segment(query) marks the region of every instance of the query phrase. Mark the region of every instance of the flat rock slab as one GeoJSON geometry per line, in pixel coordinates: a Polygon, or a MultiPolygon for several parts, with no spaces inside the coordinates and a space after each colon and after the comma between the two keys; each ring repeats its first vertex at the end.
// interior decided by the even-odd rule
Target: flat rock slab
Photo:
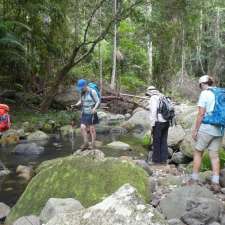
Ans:
{"type": "Polygon", "coordinates": [[[64,199],[50,198],[43,209],[41,213],[40,218],[42,222],[46,223],[52,218],[57,215],[61,213],[67,213],[74,212],[76,211],[84,208],[79,201],[76,200],[71,198],[64,199]]]}
{"type": "Polygon", "coordinates": [[[39,217],[32,215],[30,216],[25,216],[20,218],[13,223],[13,225],[41,225],[41,223],[39,217]]]}
{"type": "Polygon", "coordinates": [[[120,189],[110,196],[105,199],[101,202],[87,209],[81,210],[73,213],[65,214],[60,214],[55,217],[46,224],[48,225],[169,225],[164,219],[162,215],[151,206],[144,203],[144,202],[140,197],[135,188],[128,184],[124,184],[120,189]]]}
{"type": "Polygon", "coordinates": [[[166,217],[167,219],[171,219],[176,218],[180,219],[186,212],[187,203],[191,200],[189,199],[195,199],[200,197],[209,199],[216,200],[216,199],[212,192],[207,189],[206,188],[195,185],[191,186],[187,186],[176,189],[168,195],[168,196],[161,200],[160,204],[160,208],[161,208],[163,213],[166,217]]]}
{"type": "Polygon", "coordinates": [[[107,147],[108,147],[115,150],[121,150],[126,151],[131,149],[130,145],[119,141],[114,141],[116,142],[113,142],[107,145],[107,147]]]}

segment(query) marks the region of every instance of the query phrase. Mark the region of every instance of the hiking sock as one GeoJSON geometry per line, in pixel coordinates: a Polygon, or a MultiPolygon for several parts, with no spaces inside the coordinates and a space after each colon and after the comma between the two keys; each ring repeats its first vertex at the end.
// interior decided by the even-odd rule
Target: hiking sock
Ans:
{"type": "Polygon", "coordinates": [[[196,181],[199,180],[199,175],[200,174],[196,173],[193,172],[191,176],[192,179],[196,181]]]}
{"type": "Polygon", "coordinates": [[[212,180],[212,183],[219,184],[219,175],[213,175],[212,178],[211,182],[212,180]]]}

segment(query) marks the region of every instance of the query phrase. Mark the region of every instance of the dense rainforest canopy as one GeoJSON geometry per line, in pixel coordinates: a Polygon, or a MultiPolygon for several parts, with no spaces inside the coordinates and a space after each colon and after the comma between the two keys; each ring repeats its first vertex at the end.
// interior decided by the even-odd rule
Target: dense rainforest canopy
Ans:
{"type": "Polygon", "coordinates": [[[207,73],[212,75],[221,85],[225,80],[224,72],[225,42],[225,2],[221,0],[116,0],[36,0],[0,0],[0,83],[1,89],[10,89],[35,93],[44,97],[41,105],[42,109],[48,109],[59,85],[63,83],[68,84],[75,81],[81,77],[96,81],[104,81],[111,85],[112,90],[119,87],[135,91],[149,84],[153,84],[164,90],[168,89],[168,84],[173,77],[181,79],[184,73],[191,77],[196,77],[207,73]]]}

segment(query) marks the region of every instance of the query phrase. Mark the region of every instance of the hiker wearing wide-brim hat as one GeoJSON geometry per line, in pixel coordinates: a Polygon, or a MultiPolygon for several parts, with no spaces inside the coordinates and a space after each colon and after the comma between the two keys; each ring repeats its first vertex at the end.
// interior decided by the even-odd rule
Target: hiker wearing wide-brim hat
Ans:
{"type": "Polygon", "coordinates": [[[76,106],[80,106],[81,104],[82,110],[82,111],[80,123],[81,132],[83,139],[84,142],[82,146],[81,145],[81,150],[84,150],[90,148],[92,149],[95,148],[96,133],[95,126],[99,121],[96,110],[100,104],[100,100],[97,93],[94,89],[90,88],[87,81],[83,79],[79,79],[76,85],[76,89],[81,95],[80,101],[76,104],[76,106]],[[88,131],[90,131],[91,139],[91,144],[89,147],[88,136],[88,131]]]}
{"type": "Polygon", "coordinates": [[[195,141],[195,149],[193,154],[194,158],[193,165],[193,172],[191,178],[188,183],[191,184],[195,183],[199,183],[199,174],[203,153],[205,149],[209,149],[209,154],[211,161],[213,173],[212,180],[212,190],[216,192],[220,191],[219,181],[220,167],[219,154],[219,150],[221,146],[222,140],[224,133],[224,122],[222,116],[225,120],[225,89],[213,87],[214,82],[212,77],[205,75],[199,78],[199,85],[201,92],[198,103],[198,113],[194,128],[192,132],[192,136],[195,141]],[[221,118],[222,120],[222,124],[219,124],[221,118]]]}
{"type": "Polygon", "coordinates": [[[153,146],[152,144],[153,149],[152,162],[149,163],[158,163],[156,164],[166,163],[168,159],[168,146],[167,142],[168,134],[168,130],[170,125],[168,121],[164,119],[162,115],[158,112],[161,97],[163,97],[163,93],[162,95],[157,88],[153,86],[149,86],[146,91],[145,95],[150,97],[149,103],[148,107],[150,111],[150,121],[152,128],[153,146]]]}

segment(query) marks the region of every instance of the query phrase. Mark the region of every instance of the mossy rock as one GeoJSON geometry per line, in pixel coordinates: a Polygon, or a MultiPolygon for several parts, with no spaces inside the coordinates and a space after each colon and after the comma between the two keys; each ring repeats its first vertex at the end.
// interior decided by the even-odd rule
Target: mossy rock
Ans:
{"type": "Polygon", "coordinates": [[[50,161],[41,165],[38,171],[39,173],[34,177],[17,203],[13,208],[7,219],[6,224],[10,224],[18,218],[27,215],[39,215],[44,206],[49,198],[74,198],[78,200],[86,207],[91,206],[101,201],[105,197],[110,195],[125,183],[128,183],[137,188],[137,189],[143,198],[147,203],[150,199],[150,191],[148,177],[147,173],[142,169],[129,162],[125,162],[117,159],[107,159],[104,161],[99,161],[93,160],[87,157],[81,157],[69,156],[71,157],[62,158],[58,160],[50,161]]]}
{"type": "MultiPolygon", "coordinates": [[[[208,152],[205,152],[203,156],[201,167],[201,171],[203,172],[206,171],[211,170],[211,163],[210,159],[209,154],[208,152]]],[[[221,169],[225,167],[225,153],[224,149],[221,149],[219,152],[220,163],[221,169]]]]}

